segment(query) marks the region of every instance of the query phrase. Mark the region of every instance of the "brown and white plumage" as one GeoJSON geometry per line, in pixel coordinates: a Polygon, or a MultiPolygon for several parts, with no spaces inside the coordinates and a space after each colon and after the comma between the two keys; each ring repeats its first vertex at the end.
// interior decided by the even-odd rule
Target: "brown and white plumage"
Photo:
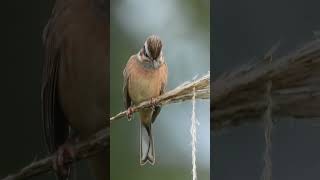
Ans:
{"type": "MultiPolygon", "coordinates": [[[[167,66],[164,60],[162,52],[162,43],[159,37],[155,36],[151,36],[147,38],[147,39],[142,49],[137,54],[130,57],[123,73],[124,78],[123,95],[124,93],[125,107],[128,108],[133,104],[137,104],[143,101],[152,99],[164,93],[167,82],[167,77],[168,73],[167,66]]],[[[140,164],[144,165],[147,161],[154,165],[155,160],[153,139],[151,130],[152,128],[152,124],[160,112],[161,108],[157,106],[153,109],[149,109],[143,110],[139,113],[141,122],[140,133],[141,138],[140,145],[140,164]]]]}
{"type": "MultiPolygon", "coordinates": [[[[109,15],[106,10],[107,3],[103,0],[56,0],[54,8],[50,19],[44,31],[43,38],[45,50],[45,59],[43,65],[43,72],[41,92],[42,120],[43,119],[46,140],[50,153],[54,152],[63,144],[70,135],[70,128],[76,130],[79,134],[80,139],[85,139],[100,129],[108,126],[105,116],[106,111],[109,109],[108,102],[108,69],[107,64],[109,58],[108,53],[108,37],[109,31],[108,27],[109,15]]],[[[89,160],[93,173],[98,180],[109,179],[109,154],[107,150],[89,160]]],[[[57,176],[61,179],[68,179],[68,176],[57,176]]]]}

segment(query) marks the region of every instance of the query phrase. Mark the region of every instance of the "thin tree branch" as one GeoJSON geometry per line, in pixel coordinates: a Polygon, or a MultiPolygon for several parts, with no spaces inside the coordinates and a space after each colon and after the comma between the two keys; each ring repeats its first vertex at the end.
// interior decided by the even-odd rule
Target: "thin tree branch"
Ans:
{"type": "MultiPolygon", "coordinates": [[[[196,98],[199,99],[209,99],[210,95],[210,75],[209,73],[196,80],[190,82],[186,82],[172,90],[167,92],[164,94],[152,100],[156,103],[156,104],[161,106],[173,103],[181,102],[182,101],[191,100],[193,96],[193,88],[195,88],[196,92],[196,98]]],[[[132,107],[133,112],[136,112],[142,110],[140,109],[149,108],[153,105],[152,104],[150,100],[141,103],[137,105],[132,107]]],[[[110,118],[111,122],[115,120],[126,116],[127,112],[127,109],[126,111],[121,112],[110,118]]]]}
{"type": "MultiPolygon", "coordinates": [[[[209,73],[204,76],[196,80],[186,82],[174,89],[154,99],[155,103],[161,106],[193,99],[193,88],[195,88],[196,99],[209,99],[210,95],[210,75],[209,73]]],[[[101,151],[106,148],[109,148],[109,137],[110,139],[109,127],[108,127],[93,135],[93,136],[86,141],[80,143],[75,146],[76,156],[74,160],[68,158],[65,163],[69,164],[73,163],[82,159],[86,159],[101,151]]],[[[53,170],[52,163],[55,158],[56,160],[56,153],[47,157],[37,161],[31,163],[14,174],[8,176],[1,180],[16,180],[27,179],[31,177],[46,173],[53,170]]],[[[133,111],[136,112],[141,110],[145,108],[150,108],[152,105],[150,100],[143,102],[138,105],[133,107],[133,111]]],[[[110,122],[121,118],[126,116],[127,111],[123,111],[114,116],[110,118],[110,122]]]]}

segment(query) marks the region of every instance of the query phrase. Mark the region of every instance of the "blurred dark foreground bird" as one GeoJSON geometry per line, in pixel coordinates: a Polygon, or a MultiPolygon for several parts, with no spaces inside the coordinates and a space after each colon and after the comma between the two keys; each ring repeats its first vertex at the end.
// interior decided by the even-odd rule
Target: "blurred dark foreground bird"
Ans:
{"type": "MultiPolygon", "coordinates": [[[[64,159],[74,157],[76,153],[73,147],[76,140],[84,140],[102,128],[109,127],[109,123],[106,117],[109,108],[108,101],[109,88],[108,63],[109,57],[108,53],[109,47],[109,13],[106,12],[109,5],[109,1],[101,0],[56,0],[52,14],[44,31],[43,37],[45,52],[45,57],[43,65],[43,76],[41,94],[42,118],[44,122],[45,136],[50,154],[57,152],[57,159],[52,163],[55,169],[59,180],[71,179],[72,171],[72,167],[64,165],[64,159]]],[[[98,180],[105,180],[109,179],[109,150],[104,150],[88,160],[92,175],[98,180]]]]}

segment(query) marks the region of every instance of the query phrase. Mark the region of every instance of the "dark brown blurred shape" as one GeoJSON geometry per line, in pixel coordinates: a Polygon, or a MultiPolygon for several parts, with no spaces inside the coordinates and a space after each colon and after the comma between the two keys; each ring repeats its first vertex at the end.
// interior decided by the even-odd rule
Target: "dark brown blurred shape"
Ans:
{"type": "Polygon", "coordinates": [[[267,53],[269,57],[265,57],[255,63],[246,64],[230,72],[213,79],[211,83],[212,90],[211,101],[211,130],[217,130],[229,126],[234,126],[245,123],[259,121],[268,106],[268,97],[272,98],[272,116],[275,117],[309,119],[320,117],[319,105],[320,101],[320,40],[315,40],[305,44],[299,49],[290,53],[286,56],[279,58],[272,58],[272,54],[267,53]],[[270,81],[272,84],[270,93],[267,93],[267,85],[270,81]]]}
{"type": "MultiPolygon", "coordinates": [[[[74,130],[81,141],[87,138],[92,134],[109,125],[106,114],[109,114],[109,31],[109,1],[101,0],[56,0],[51,17],[44,31],[43,38],[45,49],[45,59],[43,69],[43,74],[41,98],[42,110],[42,118],[44,122],[44,126],[46,139],[50,153],[55,152],[71,136],[70,129],[74,130]]],[[[109,179],[109,149],[90,159],[89,164],[94,176],[99,180],[104,180],[109,179]]]]}

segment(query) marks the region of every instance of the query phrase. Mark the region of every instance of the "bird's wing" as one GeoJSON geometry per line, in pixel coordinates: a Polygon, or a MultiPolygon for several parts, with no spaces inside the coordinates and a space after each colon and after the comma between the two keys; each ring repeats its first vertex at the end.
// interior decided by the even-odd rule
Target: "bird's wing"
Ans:
{"type": "Polygon", "coordinates": [[[53,153],[60,145],[64,143],[69,133],[69,127],[59,103],[58,92],[57,88],[58,74],[59,69],[60,61],[63,57],[61,49],[62,39],[59,35],[59,24],[57,24],[56,15],[54,10],[52,16],[44,30],[43,35],[43,39],[45,51],[45,56],[43,64],[42,84],[41,89],[41,102],[42,118],[44,125],[44,131],[46,143],[48,147],[50,153],[53,153]]]}
{"type": "MultiPolygon", "coordinates": [[[[162,67],[161,66],[160,71],[162,75],[160,80],[161,84],[160,95],[161,95],[165,92],[166,88],[167,82],[168,71],[166,63],[164,63],[162,67]]],[[[161,106],[156,106],[154,109],[152,116],[152,123],[154,122],[156,118],[159,114],[161,110],[161,106]]]]}

